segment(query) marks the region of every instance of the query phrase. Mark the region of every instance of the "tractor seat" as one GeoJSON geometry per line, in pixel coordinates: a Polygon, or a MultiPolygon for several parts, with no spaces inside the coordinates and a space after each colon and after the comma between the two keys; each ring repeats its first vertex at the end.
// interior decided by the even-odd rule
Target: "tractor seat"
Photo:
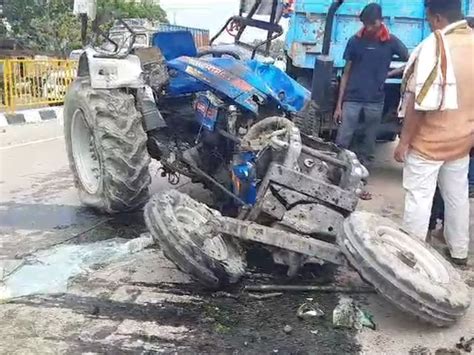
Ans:
{"type": "Polygon", "coordinates": [[[193,57],[197,57],[197,50],[192,33],[188,31],[176,31],[172,32],[158,32],[153,35],[153,41],[152,39],[153,46],[159,48],[161,52],[167,61],[175,59],[182,56],[193,57]]]}

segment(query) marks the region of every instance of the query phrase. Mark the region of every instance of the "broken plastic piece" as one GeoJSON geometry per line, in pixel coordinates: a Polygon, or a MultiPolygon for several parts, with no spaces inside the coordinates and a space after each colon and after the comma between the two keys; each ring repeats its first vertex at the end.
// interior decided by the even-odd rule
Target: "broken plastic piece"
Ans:
{"type": "Polygon", "coordinates": [[[24,263],[1,282],[0,287],[0,301],[6,301],[13,298],[37,294],[53,294],[66,292],[69,279],[83,272],[89,271],[92,266],[98,264],[106,264],[120,259],[128,255],[138,252],[155,243],[148,233],[141,237],[128,241],[121,239],[117,239],[82,245],[61,245],[47,250],[43,250],[29,256],[24,263]]]}
{"type": "Polygon", "coordinates": [[[358,307],[354,303],[352,299],[346,297],[342,297],[338,305],[333,312],[333,325],[338,328],[345,328],[361,330],[364,326],[365,327],[375,330],[376,329],[376,325],[373,320],[371,315],[363,311],[358,307]]]}
{"type": "Polygon", "coordinates": [[[321,309],[317,303],[309,302],[305,303],[304,303],[298,308],[297,313],[298,318],[305,319],[309,319],[317,317],[321,317],[325,315],[324,311],[321,309]]]}

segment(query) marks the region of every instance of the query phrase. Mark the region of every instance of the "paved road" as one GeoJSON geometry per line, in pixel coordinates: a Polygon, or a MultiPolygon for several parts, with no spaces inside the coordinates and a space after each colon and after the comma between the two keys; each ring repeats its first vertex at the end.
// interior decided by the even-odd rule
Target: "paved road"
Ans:
{"type": "MultiPolygon", "coordinates": [[[[351,332],[337,332],[328,327],[330,316],[323,325],[299,323],[294,315],[295,308],[305,300],[306,295],[288,296],[281,300],[248,304],[244,302],[210,300],[203,294],[195,295],[188,277],[180,272],[156,250],[148,250],[116,263],[99,268],[84,279],[73,280],[65,296],[24,299],[0,307],[0,353],[81,353],[86,351],[117,353],[146,351],[231,352],[237,349],[244,353],[270,352],[279,349],[281,353],[294,353],[297,349],[313,352],[338,354],[355,352],[357,345],[351,332]],[[293,322],[294,334],[284,334],[281,330],[286,322],[293,322]],[[317,337],[309,331],[317,328],[319,332],[317,337]],[[239,319],[233,323],[228,323],[228,319],[239,319]],[[181,290],[175,292],[176,284],[181,290]]],[[[0,258],[12,265],[39,249],[45,249],[74,237],[78,244],[101,241],[117,237],[128,239],[136,237],[145,232],[140,214],[112,219],[95,214],[81,207],[74,189],[65,153],[61,127],[55,121],[37,125],[9,127],[0,135],[0,258]]],[[[364,330],[356,336],[365,354],[405,354],[414,345],[423,345],[435,350],[439,347],[452,347],[461,336],[474,336],[474,306],[463,321],[451,328],[442,330],[422,325],[396,310],[378,296],[363,300],[379,325],[378,331],[364,330]]],[[[401,217],[403,192],[400,187],[401,168],[390,161],[391,145],[380,145],[379,167],[371,181],[370,187],[375,197],[373,201],[362,204],[361,208],[384,214],[396,220],[401,217]]],[[[152,191],[170,187],[167,183],[154,174],[152,191]]],[[[334,300],[313,295],[330,313],[334,300]]],[[[474,281],[472,269],[463,274],[470,283],[474,281]]],[[[182,189],[193,191],[184,180],[182,189]]]]}

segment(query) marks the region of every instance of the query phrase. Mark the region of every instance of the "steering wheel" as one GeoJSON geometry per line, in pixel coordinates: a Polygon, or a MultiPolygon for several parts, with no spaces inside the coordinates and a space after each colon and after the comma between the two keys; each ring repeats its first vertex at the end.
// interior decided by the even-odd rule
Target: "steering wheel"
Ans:
{"type": "Polygon", "coordinates": [[[208,49],[210,50],[205,50],[201,52],[199,52],[197,56],[198,58],[209,55],[212,55],[213,58],[220,58],[223,56],[230,56],[237,60],[241,60],[241,59],[240,55],[232,51],[221,50],[213,49],[208,49]]]}
{"type": "Polygon", "coordinates": [[[235,37],[237,36],[242,27],[241,23],[238,21],[234,20],[229,23],[230,24],[226,27],[226,31],[230,36],[235,37]]]}

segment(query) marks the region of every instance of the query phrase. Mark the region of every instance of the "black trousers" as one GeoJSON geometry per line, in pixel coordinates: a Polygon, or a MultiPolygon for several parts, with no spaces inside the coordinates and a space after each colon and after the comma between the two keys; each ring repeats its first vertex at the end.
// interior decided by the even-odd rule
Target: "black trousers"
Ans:
{"type": "Polygon", "coordinates": [[[439,188],[437,188],[436,191],[434,198],[433,205],[431,213],[429,228],[430,231],[436,230],[437,220],[442,220],[444,223],[444,202],[440,192],[439,188]]]}

